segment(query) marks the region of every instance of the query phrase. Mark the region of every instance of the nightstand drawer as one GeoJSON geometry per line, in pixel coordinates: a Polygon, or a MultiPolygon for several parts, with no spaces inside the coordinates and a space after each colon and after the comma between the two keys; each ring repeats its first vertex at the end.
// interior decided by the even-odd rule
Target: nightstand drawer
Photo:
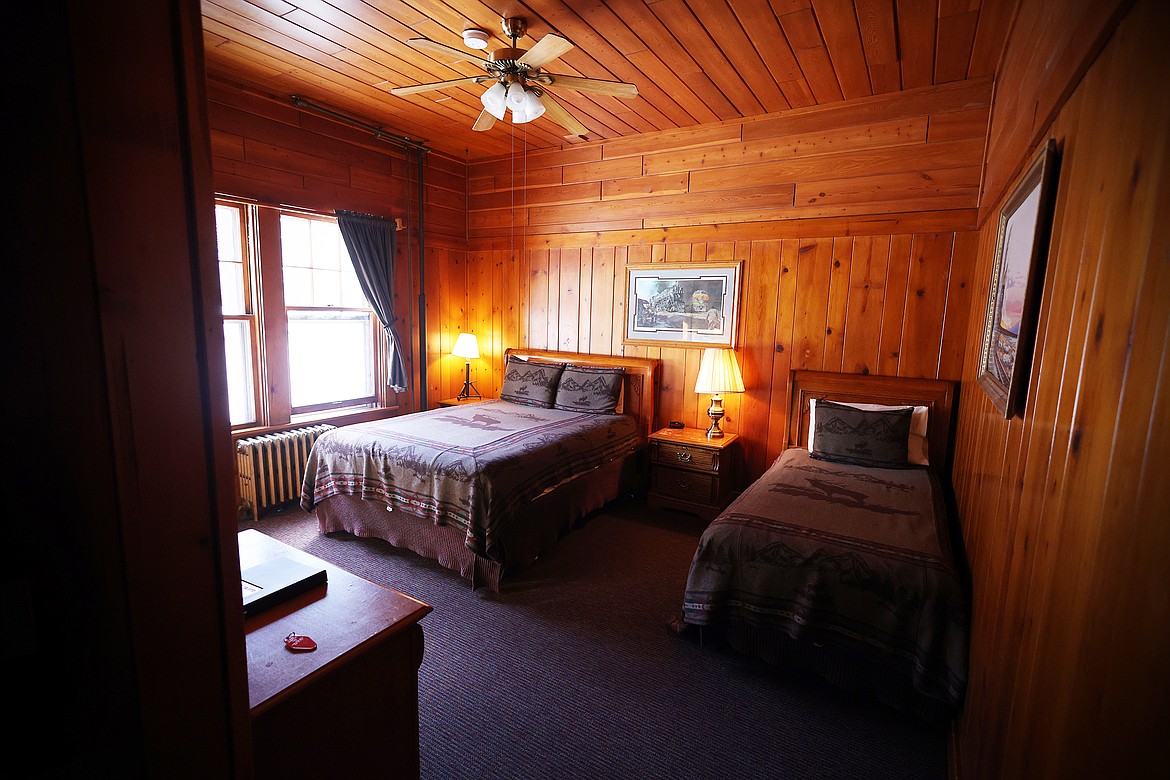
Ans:
{"type": "Polygon", "coordinates": [[[655,493],[673,497],[679,500],[705,504],[717,501],[720,483],[717,476],[673,467],[659,466],[652,471],[651,490],[655,493]]]}
{"type": "Polygon", "coordinates": [[[718,451],[670,442],[657,442],[654,451],[654,462],[665,465],[714,473],[717,469],[717,463],[718,451]]]}

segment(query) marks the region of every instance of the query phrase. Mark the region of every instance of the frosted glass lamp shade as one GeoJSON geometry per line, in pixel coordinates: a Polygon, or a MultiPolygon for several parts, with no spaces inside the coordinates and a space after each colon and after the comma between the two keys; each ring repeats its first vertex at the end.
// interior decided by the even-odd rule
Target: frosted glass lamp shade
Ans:
{"type": "Polygon", "coordinates": [[[719,424],[724,415],[721,393],[730,392],[744,392],[745,388],[734,350],[715,348],[706,348],[702,356],[695,392],[701,394],[712,394],[711,405],[707,413],[712,422],[707,432],[708,438],[723,438],[724,434],[719,424]]]}
{"type": "Polygon", "coordinates": [[[507,89],[502,83],[498,82],[487,89],[481,97],[481,101],[487,111],[498,120],[503,120],[505,114],[507,89]]]}
{"type": "Polygon", "coordinates": [[[534,90],[529,90],[525,92],[525,101],[524,105],[526,116],[525,121],[531,121],[539,117],[545,113],[546,109],[544,104],[534,90]]]}
{"type": "Polygon", "coordinates": [[[521,84],[514,83],[508,88],[506,101],[508,107],[515,111],[525,105],[526,96],[527,92],[521,84]]]}
{"type": "Polygon", "coordinates": [[[479,358],[479,353],[477,340],[474,334],[466,333],[460,333],[452,349],[451,355],[469,360],[479,358]]]}

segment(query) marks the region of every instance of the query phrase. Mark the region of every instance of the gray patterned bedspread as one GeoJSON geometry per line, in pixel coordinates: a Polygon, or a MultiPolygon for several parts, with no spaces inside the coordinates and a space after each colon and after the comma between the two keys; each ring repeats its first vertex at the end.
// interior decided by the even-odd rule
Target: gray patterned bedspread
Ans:
{"type": "Polygon", "coordinates": [[[758,649],[763,636],[797,641],[814,654],[826,645],[845,650],[913,688],[913,693],[952,711],[961,703],[966,687],[968,640],[968,605],[952,554],[940,487],[928,469],[872,469],[812,459],[805,449],[789,449],[709,526],[700,539],[686,585],[682,618],[685,623],[729,629],[728,633],[755,638],[746,643],[758,649]]]}
{"type": "Polygon", "coordinates": [[[634,451],[638,445],[637,425],[631,416],[581,413],[539,408],[497,400],[439,409],[337,428],[318,437],[311,451],[301,494],[301,506],[309,512],[322,500],[340,494],[380,500],[389,506],[438,523],[455,525],[466,532],[468,548],[480,555],[503,563],[497,542],[501,524],[512,510],[557,485],[634,451]]]}

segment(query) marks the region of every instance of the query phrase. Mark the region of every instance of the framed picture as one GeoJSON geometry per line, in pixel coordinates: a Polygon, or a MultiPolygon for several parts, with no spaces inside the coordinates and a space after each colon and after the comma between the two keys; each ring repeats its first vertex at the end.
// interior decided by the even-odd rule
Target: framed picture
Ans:
{"type": "Polygon", "coordinates": [[[627,266],[625,343],[653,346],[713,347],[735,347],[736,342],[742,267],[741,260],[729,263],[669,263],[631,264],[627,266]]]}
{"type": "Polygon", "coordinates": [[[1058,163],[1055,142],[1051,139],[1032,163],[999,213],[995,252],[984,327],[977,381],[1006,418],[1023,414],[1040,298],[1049,244],[1058,163]]]}

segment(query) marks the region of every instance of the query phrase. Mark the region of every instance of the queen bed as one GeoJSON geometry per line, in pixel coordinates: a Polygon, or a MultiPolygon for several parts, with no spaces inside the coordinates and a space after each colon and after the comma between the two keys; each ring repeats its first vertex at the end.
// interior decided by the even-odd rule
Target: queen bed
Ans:
{"type": "Polygon", "coordinates": [[[503,578],[528,566],[586,515],[638,487],[642,456],[654,421],[658,360],[579,353],[508,349],[500,398],[337,428],[319,437],[310,452],[300,505],[316,515],[321,533],[346,532],[359,536],[379,538],[433,560],[478,585],[498,590],[503,578]]]}
{"type": "Polygon", "coordinates": [[[961,706],[966,686],[969,612],[967,590],[951,541],[952,534],[940,474],[947,474],[954,387],[953,382],[798,371],[793,373],[787,447],[768,470],[719,515],[702,535],[687,578],[681,613],[673,622],[679,632],[697,627],[704,642],[711,640],[775,665],[809,670],[844,688],[866,694],[935,723],[947,719],[961,706]]]}

